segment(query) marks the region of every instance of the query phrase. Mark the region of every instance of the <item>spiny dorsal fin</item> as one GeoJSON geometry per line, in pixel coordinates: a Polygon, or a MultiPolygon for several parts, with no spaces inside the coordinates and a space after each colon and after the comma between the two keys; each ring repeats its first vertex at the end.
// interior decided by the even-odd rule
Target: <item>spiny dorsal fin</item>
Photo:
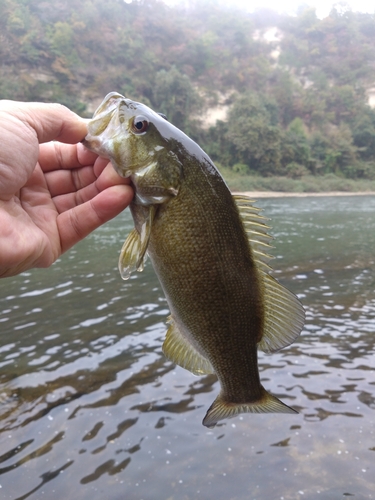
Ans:
{"type": "Polygon", "coordinates": [[[267,270],[272,269],[268,266],[268,262],[274,257],[268,253],[268,249],[273,247],[268,243],[274,238],[266,232],[271,228],[265,223],[269,220],[258,213],[262,210],[253,206],[253,200],[251,200],[247,197],[242,195],[232,195],[236,204],[253,253],[254,259],[259,267],[262,269],[267,270]]]}
{"type": "Polygon", "coordinates": [[[196,350],[186,338],[179,331],[172,317],[169,315],[168,322],[170,325],[167,331],[166,337],[162,348],[166,357],[175,363],[196,375],[213,374],[214,370],[210,362],[196,350]]]}
{"type": "Polygon", "coordinates": [[[265,316],[264,323],[264,330],[262,338],[257,347],[265,352],[275,352],[291,344],[298,336],[303,328],[305,315],[303,307],[295,295],[284,287],[274,278],[267,273],[270,269],[268,262],[272,257],[265,251],[271,247],[268,242],[273,238],[266,231],[270,228],[265,223],[268,219],[259,215],[260,209],[252,205],[253,201],[242,195],[234,195],[234,199],[238,208],[253,254],[254,260],[258,268],[263,287],[265,316]]]}

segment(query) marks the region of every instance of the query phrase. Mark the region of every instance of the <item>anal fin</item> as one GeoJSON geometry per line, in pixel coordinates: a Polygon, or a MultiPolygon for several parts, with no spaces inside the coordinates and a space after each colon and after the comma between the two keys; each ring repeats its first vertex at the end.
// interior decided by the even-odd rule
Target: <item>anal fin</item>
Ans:
{"type": "Polygon", "coordinates": [[[202,356],[180,332],[177,327],[171,315],[168,319],[169,326],[162,349],[166,357],[175,363],[196,375],[214,374],[214,370],[209,360],[202,356]]]}

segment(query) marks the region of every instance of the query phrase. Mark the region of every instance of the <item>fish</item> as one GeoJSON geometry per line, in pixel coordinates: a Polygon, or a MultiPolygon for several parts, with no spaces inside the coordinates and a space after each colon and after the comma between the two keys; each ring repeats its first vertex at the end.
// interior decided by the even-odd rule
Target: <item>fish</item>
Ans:
{"type": "Polygon", "coordinates": [[[129,206],[135,225],[123,245],[119,258],[119,269],[123,279],[128,279],[133,272],[142,270],[147,257],[150,259],[169,305],[168,327],[162,349],[167,358],[196,375],[216,374],[221,390],[204,417],[202,424],[212,429],[219,421],[245,413],[298,413],[264,389],[261,383],[258,366],[258,349],[268,353],[275,352],[293,343],[299,335],[304,325],[304,309],[297,297],[278,282],[271,274],[269,248],[271,248],[268,221],[250,199],[243,195],[233,195],[213,162],[200,146],[161,115],[144,105],[112,91],[105,98],[88,123],[88,133],[83,143],[89,149],[110,160],[115,169],[121,176],[130,178],[136,195],[129,206]]]}

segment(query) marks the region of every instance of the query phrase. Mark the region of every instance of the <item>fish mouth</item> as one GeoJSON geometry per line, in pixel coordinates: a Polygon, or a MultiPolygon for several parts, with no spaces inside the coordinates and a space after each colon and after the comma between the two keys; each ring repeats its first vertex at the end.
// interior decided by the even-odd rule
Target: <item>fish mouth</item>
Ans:
{"type": "Polygon", "coordinates": [[[86,148],[100,156],[111,160],[113,166],[118,173],[125,178],[130,177],[133,173],[133,168],[125,166],[124,153],[124,146],[130,134],[128,128],[129,119],[137,108],[136,103],[116,92],[110,92],[104,99],[94,113],[92,118],[87,125],[88,132],[85,138],[81,142],[86,148]]]}
{"type": "Polygon", "coordinates": [[[113,117],[120,105],[120,102],[125,100],[125,97],[121,95],[114,92],[112,92],[107,95],[99,106],[94,113],[92,118],[88,124],[88,135],[92,136],[96,136],[101,135],[105,131],[113,117]]]}
{"type": "Polygon", "coordinates": [[[105,132],[110,133],[109,129],[118,128],[119,124],[119,112],[121,115],[121,108],[123,105],[127,105],[125,97],[115,92],[110,92],[104,99],[94,113],[92,119],[87,123],[88,132],[85,138],[81,142],[86,148],[100,155],[101,156],[108,157],[105,145],[106,141],[105,132]]]}
{"type": "Polygon", "coordinates": [[[125,100],[125,97],[120,94],[116,92],[109,92],[105,97],[94,113],[93,115],[93,119],[104,112],[107,112],[118,107],[118,100],[125,100]]]}
{"type": "MultiPolygon", "coordinates": [[[[110,92],[103,100],[94,113],[92,118],[87,125],[88,132],[85,138],[81,142],[86,148],[100,156],[111,160],[111,162],[116,171],[124,178],[131,177],[135,171],[139,171],[150,166],[150,160],[149,155],[142,160],[138,158],[136,164],[132,161],[131,149],[127,147],[128,139],[135,135],[131,129],[133,119],[141,105],[131,100],[116,92],[110,92]]],[[[154,163],[153,158],[151,163],[154,163]]]]}

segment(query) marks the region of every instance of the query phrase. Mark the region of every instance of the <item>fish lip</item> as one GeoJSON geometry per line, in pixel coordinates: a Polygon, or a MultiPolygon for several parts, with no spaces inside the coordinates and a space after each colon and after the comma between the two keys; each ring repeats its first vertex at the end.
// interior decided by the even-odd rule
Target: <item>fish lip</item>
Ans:
{"type": "Polygon", "coordinates": [[[117,106],[109,109],[103,110],[98,114],[94,114],[93,118],[91,119],[87,125],[88,133],[86,138],[89,136],[94,137],[98,136],[104,133],[111,121],[117,110],[117,106]]]}
{"type": "Polygon", "coordinates": [[[88,135],[97,136],[103,133],[107,128],[111,122],[114,117],[121,112],[121,108],[124,106],[128,108],[129,106],[125,97],[115,92],[111,92],[105,97],[94,113],[92,119],[87,123],[88,131],[88,135]]]}
{"type": "Polygon", "coordinates": [[[89,136],[89,133],[81,142],[87,149],[95,153],[101,157],[106,158],[111,162],[113,167],[120,176],[124,178],[130,178],[133,174],[132,170],[128,169],[124,171],[116,165],[115,160],[109,156],[106,152],[102,150],[100,141],[94,137],[89,136]]]}
{"type": "Polygon", "coordinates": [[[93,152],[100,155],[101,156],[103,156],[103,153],[101,151],[100,145],[100,141],[94,137],[89,134],[81,141],[80,141],[84,146],[84,147],[93,152]]]}
{"type": "Polygon", "coordinates": [[[125,97],[120,94],[116,92],[109,92],[105,97],[101,103],[95,111],[92,118],[93,119],[103,114],[106,114],[108,111],[116,109],[118,106],[118,101],[121,100],[125,100],[125,97]]]}
{"type": "Polygon", "coordinates": [[[107,129],[110,127],[112,122],[117,119],[123,105],[127,106],[125,97],[115,92],[110,92],[103,100],[94,113],[92,118],[87,125],[87,134],[81,142],[86,148],[103,157],[109,158],[109,155],[106,150],[105,143],[107,141],[101,139],[101,136],[106,133],[107,129]]]}

